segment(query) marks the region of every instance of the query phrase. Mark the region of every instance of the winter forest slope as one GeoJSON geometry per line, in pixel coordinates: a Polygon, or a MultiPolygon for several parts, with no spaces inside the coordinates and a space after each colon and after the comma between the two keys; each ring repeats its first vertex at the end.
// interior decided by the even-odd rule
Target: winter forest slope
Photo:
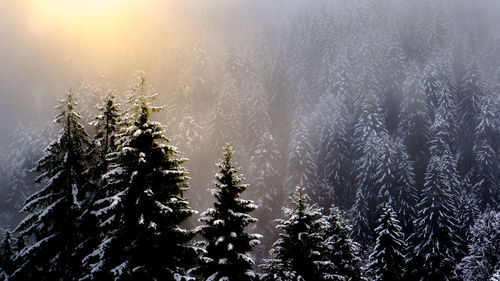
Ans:
{"type": "MultiPolygon", "coordinates": [[[[148,91],[159,92],[155,104],[165,104],[165,109],[151,116],[166,126],[165,135],[187,160],[183,165],[189,172],[189,190],[184,194],[194,210],[207,210],[214,201],[207,189],[212,188],[221,149],[228,141],[235,148],[234,158],[249,185],[243,196],[254,201],[258,207],[251,215],[259,220],[249,225],[250,232],[262,234],[261,244],[252,249],[258,261],[269,258],[270,245],[279,238],[273,219],[288,219],[281,208],[290,206],[290,198],[300,183],[309,197],[326,215],[333,203],[346,214],[352,227],[352,236],[368,278],[383,278],[372,251],[382,248],[380,231],[384,226],[382,216],[397,239],[387,244],[409,248],[405,265],[395,265],[400,271],[429,280],[442,280],[454,274],[470,276],[473,262],[463,256],[482,250],[482,235],[469,235],[468,228],[484,229],[496,224],[500,201],[500,21],[500,5],[497,1],[443,0],[342,1],[223,1],[183,6],[183,11],[190,14],[192,38],[182,38],[183,46],[160,44],[148,37],[135,63],[124,64],[125,75],[109,66],[111,59],[100,69],[106,73],[84,72],[79,79],[65,78],[58,87],[54,81],[30,81],[22,89],[13,82],[2,62],[1,91],[52,92],[63,86],[72,87],[78,99],[81,122],[93,138],[95,131],[89,124],[98,113],[94,106],[110,89],[117,88],[116,95],[124,100],[130,93],[131,75],[141,69],[147,80],[148,91]]],[[[27,198],[41,187],[32,183],[38,175],[31,169],[47,144],[57,136],[49,122],[32,121],[23,112],[14,114],[22,121],[8,127],[11,143],[0,148],[0,227],[14,229],[24,216],[18,212],[27,198]]],[[[29,107],[38,109],[37,116],[46,116],[57,95],[48,94],[34,106],[28,95],[7,96],[0,117],[5,120],[16,105],[29,101],[29,107]]],[[[195,215],[188,225],[198,225],[195,215]]],[[[489,270],[498,270],[496,259],[489,270]]]]}

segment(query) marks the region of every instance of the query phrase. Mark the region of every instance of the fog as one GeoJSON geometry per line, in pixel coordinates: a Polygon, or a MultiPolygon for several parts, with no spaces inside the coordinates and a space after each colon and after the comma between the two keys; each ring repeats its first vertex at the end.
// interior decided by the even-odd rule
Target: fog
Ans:
{"type": "MultiPolygon", "coordinates": [[[[28,194],[38,187],[29,183],[33,176],[22,173],[26,180],[23,188],[13,189],[13,170],[28,170],[57,131],[57,126],[51,123],[56,112],[52,106],[71,89],[77,94],[85,125],[96,115],[94,107],[110,89],[125,99],[140,74],[144,76],[151,91],[159,93],[157,103],[166,105],[166,109],[152,117],[167,125],[167,135],[189,161],[186,165],[192,177],[189,197],[195,209],[203,210],[213,202],[207,189],[212,187],[216,167],[212,164],[222,157],[222,146],[229,141],[235,148],[235,156],[250,186],[247,196],[262,205],[256,216],[264,222],[281,216],[281,206],[286,206],[293,187],[301,182],[310,187],[311,196],[327,207],[333,201],[349,211],[355,200],[355,189],[344,191],[350,198],[339,199],[341,191],[329,192],[333,187],[325,149],[326,139],[343,130],[348,131],[355,146],[364,140],[353,141],[363,104],[368,103],[363,96],[373,90],[383,104],[384,126],[393,140],[405,138],[401,114],[409,94],[408,83],[413,74],[420,78],[438,71],[457,90],[472,63],[478,66],[484,88],[497,91],[500,79],[500,2],[483,0],[330,0],[266,0],[108,1],[48,0],[3,0],[0,6],[0,143],[3,179],[0,189],[7,203],[1,210],[0,226],[15,226],[21,217],[16,210],[28,194]]],[[[409,151],[411,159],[416,161],[417,184],[422,185],[426,162],[409,151]]],[[[269,233],[262,247],[268,247],[275,236],[269,226],[258,225],[259,231],[269,233]]],[[[352,169],[358,169],[359,151],[351,154],[352,169]]],[[[499,92],[495,92],[493,102],[498,123],[499,92]]],[[[462,164],[460,173],[464,176],[471,167],[462,164]]],[[[466,129],[458,122],[459,131],[466,129]]]]}

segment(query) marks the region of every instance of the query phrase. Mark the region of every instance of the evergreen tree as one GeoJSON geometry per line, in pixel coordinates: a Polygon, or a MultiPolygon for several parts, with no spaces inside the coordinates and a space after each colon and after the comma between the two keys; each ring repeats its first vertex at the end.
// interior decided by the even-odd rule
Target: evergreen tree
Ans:
{"type": "Polygon", "coordinates": [[[85,276],[90,269],[91,264],[97,262],[97,256],[93,259],[87,259],[86,257],[92,254],[95,248],[99,246],[100,242],[100,238],[104,235],[98,225],[97,217],[92,213],[98,210],[98,206],[94,205],[96,201],[106,196],[107,191],[103,186],[107,183],[101,179],[108,171],[108,163],[107,156],[117,151],[117,142],[120,129],[126,124],[122,117],[123,114],[120,109],[120,104],[116,102],[116,96],[110,92],[103,99],[103,104],[97,106],[98,113],[93,122],[89,123],[94,127],[96,131],[88,153],[89,155],[89,166],[85,173],[88,179],[86,183],[89,188],[87,188],[88,193],[82,207],[81,221],[83,232],[82,242],[77,252],[83,261],[84,271],[82,275],[85,276]]]}
{"type": "Polygon", "coordinates": [[[374,250],[370,256],[371,263],[370,263],[369,267],[375,278],[374,280],[392,280],[390,281],[404,280],[405,264],[405,255],[406,245],[404,239],[404,235],[401,230],[399,223],[393,210],[389,203],[386,203],[383,209],[382,214],[377,222],[378,225],[375,230],[376,236],[377,234],[374,250]]]}
{"type": "Polygon", "coordinates": [[[325,217],[328,224],[323,233],[327,249],[325,254],[329,261],[328,265],[330,265],[323,270],[329,275],[324,279],[329,280],[361,280],[361,270],[360,266],[361,260],[359,256],[359,244],[355,242],[351,239],[351,228],[344,214],[337,207],[333,206],[330,210],[329,215],[325,217]]]}
{"type": "MultiPolygon", "coordinates": [[[[363,196],[364,202],[355,202],[354,210],[360,210],[364,208],[355,205],[365,204],[366,208],[366,217],[361,220],[353,219],[355,233],[360,233],[367,238],[372,235],[372,231],[376,221],[380,202],[384,202],[383,197],[389,195],[388,191],[392,189],[393,177],[392,170],[387,168],[391,165],[392,149],[389,143],[389,136],[385,128],[382,109],[378,98],[375,92],[371,91],[364,97],[363,105],[358,122],[355,129],[355,145],[357,157],[356,184],[363,196]],[[365,219],[368,226],[369,232],[364,234],[361,230],[364,226],[357,224],[365,219]]],[[[364,245],[373,242],[369,240],[365,241],[357,240],[364,245]]],[[[353,236],[358,239],[357,235],[353,236]]],[[[362,197],[358,196],[358,200],[362,197]]]]}
{"type": "Polygon", "coordinates": [[[424,189],[421,202],[416,206],[419,211],[415,225],[415,233],[409,238],[414,242],[413,255],[411,259],[411,269],[415,272],[408,272],[409,276],[413,276],[417,280],[421,279],[428,280],[447,280],[451,277],[451,273],[460,244],[458,236],[458,230],[455,206],[453,205],[454,199],[447,177],[444,173],[442,159],[437,156],[432,156],[429,162],[426,174],[424,189]]]}
{"type": "MultiPolygon", "coordinates": [[[[315,186],[317,178],[316,177],[316,168],[314,160],[314,153],[312,145],[311,145],[309,132],[305,123],[304,116],[297,114],[294,124],[291,140],[288,147],[287,175],[286,184],[286,189],[287,189],[298,183],[304,183],[310,186],[315,186]]],[[[311,193],[315,194],[318,190],[311,190],[311,193]]]]}
{"type": "Polygon", "coordinates": [[[459,126],[461,134],[460,141],[460,149],[459,170],[464,173],[470,170],[474,165],[473,147],[474,143],[474,135],[478,120],[478,116],[480,112],[479,104],[480,104],[479,98],[481,97],[484,87],[479,67],[476,61],[474,61],[467,66],[465,74],[461,80],[458,91],[458,108],[459,126]]]}
{"type": "Polygon", "coordinates": [[[478,122],[474,130],[474,134],[473,151],[475,156],[474,185],[473,189],[479,201],[479,206],[482,211],[489,206],[495,209],[499,202],[499,186],[497,182],[497,176],[499,175],[498,160],[499,155],[498,150],[498,129],[495,129],[494,121],[495,119],[495,101],[492,90],[484,90],[481,96],[477,98],[478,122]]]}
{"type": "Polygon", "coordinates": [[[416,185],[415,176],[413,165],[413,161],[409,160],[409,156],[406,151],[406,148],[401,141],[395,141],[394,167],[392,168],[395,172],[396,184],[395,196],[393,198],[394,209],[402,228],[405,237],[409,237],[414,231],[414,223],[417,213],[415,207],[418,201],[418,193],[416,185]]]}
{"type": "Polygon", "coordinates": [[[194,254],[194,250],[187,245],[194,233],[179,226],[193,213],[182,194],[188,189],[187,180],[187,171],[181,166],[185,160],[179,158],[175,147],[171,145],[165,135],[163,126],[157,122],[150,121],[151,112],[159,109],[149,104],[148,96],[144,89],[144,78],[141,82],[132,100],[135,109],[132,117],[133,123],[120,134],[117,151],[109,154],[109,171],[103,176],[105,195],[95,202],[98,210],[93,212],[97,217],[103,234],[99,247],[86,258],[91,260],[97,257],[98,261],[92,264],[84,279],[97,280],[181,280],[185,274],[185,270],[194,254]]]}
{"type": "Polygon", "coordinates": [[[408,150],[409,159],[415,162],[416,185],[419,191],[423,185],[423,180],[427,162],[426,155],[428,151],[427,145],[429,135],[430,117],[427,105],[427,97],[421,82],[421,73],[420,68],[416,65],[411,65],[408,69],[407,77],[403,84],[403,96],[399,120],[399,134],[408,150]]]}
{"type": "Polygon", "coordinates": [[[481,215],[470,230],[470,239],[468,247],[468,253],[457,266],[457,275],[463,280],[471,281],[480,280],[487,280],[493,276],[498,268],[498,266],[500,259],[500,213],[493,211],[487,211],[482,215],[481,215]]]}
{"type": "Polygon", "coordinates": [[[318,159],[318,176],[324,180],[323,187],[318,200],[322,206],[329,206],[333,203],[344,210],[349,209],[355,201],[355,197],[352,191],[353,186],[351,145],[352,135],[350,134],[348,116],[348,109],[340,100],[331,96],[327,96],[319,103],[322,105],[327,105],[330,111],[327,116],[328,119],[322,127],[320,135],[318,159]]]}
{"type": "Polygon", "coordinates": [[[200,221],[205,224],[198,229],[205,241],[201,242],[203,250],[200,267],[195,268],[194,272],[201,276],[205,280],[254,280],[256,276],[252,269],[254,262],[252,258],[249,254],[253,247],[259,243],[260,234],[246,234],[245,229],[248,225],[258,221],[247,214],[257,208],[252,201],[241,199],[239,195],[246,190],[247,186],[241,183],[244,179],[237,174],[238,170],[234,166],[232,162],[232,148],[227,144],[224,153],[224,159],[219,164],[220,171],[217,175],[216,189],[212,189],[212,193],[217,200],[214,204],[214,208],[210,208],[202,214],[200,221]]]}
{"type": "Polygon", "coordinates": [[[324,242],[323,231],[327,223],[323,218],[319,209],[314,205],[307,204],[308,197],[305,193],[304,188],[299,186],[296,190],[291,199],[292,208],[284,208],[286,219],[280,220],[276,220],[278,224],[277,227],[282,229],[280,237],[274,244],[270,252],[272,259],[266,261],[264,267],[267,271],[263,276],[263,280],[292,280],[296,281],[303,280],[307,281],[314,280],[326,280],[330,275],[322,270],[326,267],[331,266],[331,263],[324,254],[326,246],[324,242]]]}
{"type": "Polygon", "coordinates": [[[80,262],[74,252],[79,245],[81,237],[80,216],[81,203],[85,198],[85,180],[82,176],[85,168],[85,151],[88,145],[87,135],[83,127],[79,122],[81,117],[76,110],[77,104],[74,100],[71,91],[59,106],[60,112],[54,121],[63,127],[58,138],[47,147],[46,154],[37,162],[36,169],[41,174],[36,181],[45,183],[43,188],[29,197],[21,211],[28,213],[27,217],[20,223],[16,230],[26,241],[31,241],[24,248],[19,250],[17,257],[22,263],[12,277],[27,276],[41,280],[75,280],[80,274],[80,262]]]}
{"type": "Polygon", "coordinates": [[[259,230],[263,234],[262,243],[254,249],[257,258],[266,255],[268,250],[276,239],[278,234],[276,233],[273,222],[284,203],[284,197],[283,184],[281,180],[281,156],[274,138],[269,132],[261,136],[259,145],[250,159],[250,169],[253,179],[251,184],[255,187],[248,192],[256,201],[259,208],[255,211],[255,215],[259,222],[258,226],[259,230]]]}
{"type": "Polygon", "coordinates": [[[106,156],[110,153],[116,151],[117,145],[117,135],[120,130],[120,127],[124,125],[124,120],[122,120],[122,114],[120,109],[120,105],[116,100],[116,96],[112,93],[110,93],[104,97],[103,104],[97,106],[99,113],[90,124],[95,128],[96,132],[94,136],[93,145],[97,159],[96,172],[99,178],[103,174],[107,172],[107,165],[106,156]]]}
{"type": "Polygon", "coordinates": [[[363,248],[367,247],[373,241],[373,237],[371,229],[368,220],[369,211],[366,199],[362,190],[358,190],[357,195],[356,202],[351,212],[352,213],[353,229],[353,235],[354,239],[360,243],[363,248]]]}
{"type": "Polygon", "coordinates": [[[241,111],[236,98],[238,93],[238,90],[236,86],[236,80],[229,74],[225,74],[221,92],[218,96],[215,105],[215,109],[212,115],[211,125],[210,129],[212,138],[212,144],[214,148],[222,147],[225,142],[230,142],[238,146],[241,142],[240,128],[238,115],[241,111]]]}
{"type": "Polygon", "coordinates": [[[11,276],[15,269],[15,265],[13,260],[14,258],[14,250],[13,248],[11,234],[9,230],[6,230],[2,241],[0,245],[0,281],[6,281],[10,280],[10,276],[11,276]]]}

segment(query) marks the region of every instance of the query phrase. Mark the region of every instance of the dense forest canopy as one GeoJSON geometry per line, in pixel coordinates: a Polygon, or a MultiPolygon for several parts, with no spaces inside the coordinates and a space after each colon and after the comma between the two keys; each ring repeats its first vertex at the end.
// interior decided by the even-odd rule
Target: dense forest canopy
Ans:
{"type": "MultiPolygon", "coordinates": [[[[204,263],[198,264],[204,278],[226,274],[240,278],[256,278],[253,269],[265,280],[294,280],[300,276],[309,280],[333,280],[339,274],[350,280],[400,278],[486,280],[500,275],[499,255],[490,246],[500,240],[488,231],[498,226],[500,191],[500,2],[484,0],[284,1],[126,1],[116,9],[111,1],[99,10],[77,1],[54,8],[36,1],[21,2],[8,0],[10,9],[1,10],[0,38],[0,98],[0,228],[11,229],[13,240],[25,238],[28,246],[35,235],[51,237],[48,229],[24,231],[37,224],[24,218],[48,207],[32,200],[46,196],[41,188],[55,184],[50,178],[59,172],[43,161],[49,152],[69,175],[85,173],[86,177],[66,178],[85,191],[64,193],[70,200],[88,207],[85,215],[72,214],[79,225],[97,225],[119,217],[127,222],[127,203],[108,214],[99,211],[129,186],[114,183],[139,174],[147,179],[147,168],[135,167],[123,148],[141,151],[145,146],[131,130],[142,133],[146,127],[156,132],[150,145],[166,158],[153,164],[183,173],[181,178],[164,180],[177,188],[158,199],[163,205],[173,196],[182,202],[173,209],[182,213],[158,231],[182,241],[201,240],[186,249],[185,257],[201,256],[204,263]],[[213,233],[195,235],[200,223],[208,223],[204,228],[219,233],[216,217],[219,210],[203,212],[202,222],[194,210],[206,210],[219,202],[241,202],[241,214],[254,210],[244,223],[251,235],[240,229],[237,236],[254,235],[260,239],[244,239],[240,248],[246,273],[221,273],[228,268],[214,269],[212,248],[223,254],[213,233]],[[215,165],[228,142],[235,151],[226,150],[249,185],[231,192],[235,199],[212,197],[215,172],[221,191],[227,183],[221,183],[221,173],[231,171],[233,163],[215,165]],[[50,120],[53,114],[72,116],[77,133],[64,132],[64,120],[52,125],[50,120]],[[302,222],[308,239],[295,241],[294,219],[302,222]],[[72,150],[65,152],[59,147],[65,133],[72,136],[72,150]],[[309,254],[307,262],[288,252],[294,246],[309,254]],[[114,118],[112,129],[102,123],[105,109],[114,118]],[[68,110],[51,109],[63,97],[68,110]],[[93,184],[108,191],[90,196],[93,184]],[[301,271],[299,264],[311,262],[310,271],[301,271]],[[168,227],[182,224],[179,236],[168,227]],[[317,236],[328,235],[329,241],[319,241],[317,236]],[[383,268],[390,263],[392,272],[383,268]],[[334,249],[341,248],[342,258],[334,249]],[[476,261],[486,255],[489,260],[476,261]]],[[[117,266],[123,261],[109,251],[91,255],[83,251],[67,259],[81,258],[87,268],[64,268],[87,278],[102,278],[100,259],[117,266]]],[[[114,238],[134,245],[136,236],[153,235],[146,230],[127,234],[111,224],[100,237],[90,237],[84,247],[106,248],[104,241],[114,238]]],[[[177,275],[177,269],[138,264],[132,257],[130,263],[145,268],[141,274],[177,275]]],[[[144,211],[156,225],[159,218],[146,197],[144,211]]],[[[129,250],[121,255],[135,257],[145,254],[129,250]]],[[[30,253],[15,245],[21,253],[15,263],[30,253]]],[[[70,234],[88,237],[87,230],[70,234]]]]}

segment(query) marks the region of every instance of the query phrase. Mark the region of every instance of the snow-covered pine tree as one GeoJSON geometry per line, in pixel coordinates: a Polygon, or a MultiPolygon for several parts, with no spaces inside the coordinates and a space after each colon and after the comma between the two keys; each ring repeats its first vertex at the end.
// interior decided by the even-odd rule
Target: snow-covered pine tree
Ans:
{"type": "Polygon", "coordinates": [[[394,150],[395,150],[393,163],[394,167],[393,168],[396,180],[395,187],[396,185],[395,195],[393,200],[394,208],[397,217],[400,222],[401,227],[405,237],[409,237],[413,233],[414,227],[414,222],[417,212],[415,208],[419,198],[415,180],[415,175],[413,166],[414,162],[409,159],[409,156],[404,145],[399,139],[394,142],[394,150]]]}
{"type": "Polygon", "coordinates": [[[170,145],[161,124],[150,120],[152,111],[159,109],[150,105],[149,95],[144,89],[144,81],[142,77],[140,84],[131,100],[134,108],[129,127],[124,130],[117,141],[118,148],[116,152],[108,154],[109,170],[104,176],[106,195],[95,202],[99,210],[93,212],[97,217],[104,235],[99,246],[87,259],[99,258],[92,265],[83,280],[182,280],[185,270],[194,259],[194,250],[187,244],[193,236],[194,232],[183,228],[179,225],[194,213],[182,195],[188,189],[187,172],[182,166],[185,159],[179,158],[175,147],[170,145]]]}
{"type": "Polygon", "coordinates": [[[116,151],[117,145],[117,134],[119,133],[121,126],[125,125],[119,103],[117,103],[116,96],[112,93],[108,93],[103,99],[103,103],[97,106],[98,114],[90,125],[94,127],[96,131],[93,141],[93,149],[95,149],[96,159],[97,163],[96,167],[98,170],[98,177],[107,172],[107,165],[106,156],[110,153],[116,151]]]}
{"type": "MultiPolygon", "coordinates": [[[[391,171],[385,168],[389,164],[391,155],[390,154],[389,136],[385,127],[382,109],[380,105],[379,99],[375,92],[371,89],[363,99],[363,104],[359,118],[355,128],[355,139],[354,146],[358,157],[357,161],[358,167],[356,171],[356,183],[363,196],[364,202],[355,203],[354,209],[362,210],[355,205],[359,204],[365,204],[367,209],[366,215],[366,219],[371,233],[363,233],[364,237],[370,236],[377,219],[377,213],[378,199],[381,187],[385,184],[391,185],[390,180],[393,176],[389,174],[391,171]]],[[[361,221],[353,220],[355,233],[361,233],[363,232],[357,230],[363,227],[357,224],[361,221]]],[[[363,244],[371,243],[373,241],[357,241],[363,244]]],[[[388,190],[393,188],[387,186],[388,190]]],[[[353,236],[358,239],[357,235],[353,236]]]]}
{"type": "Polygon", "coordinates": [[[29,197],[24,205],[22,212],[29,213],[15,230],[29,243],[17,253],[18,262],[23,262],[12,276],[27,276],[41,280],[73,280],[80,275],[80,261],[74,253],[80,242],[80,221],[81,203],[85,198],[85,180],[82,176],[85,169],[85,154],[88,144],[87,133],[79,122],[81,118],[76,109],[77,104],[74,99],[71,91],[58,107],[60,112],[54,121],[62,126],[59,137],[47,147],[45,155],[36,163],[36,171],[41,173],[37,181],[45,185],[40,190],[29,197]]]}
{"type": "Polygon", "coordinates": [[[352,234],[353,238],[360,243],[363,248],[369,246],[373,241],[373,235],[368,220],[369,211],[366,198],[363,191],[359,189],[357,193],[356,202],[351,211],[351,215],[353,223],[353,227],[352,234]]]}
{"type": "MultiPolygon", "coordinates": [[[[348,110],[346,105],[337,98],[332,95],[328,95],[323,98],[318,106],[320,111],[324,110],[328,110],[326,117],[327,119],[322,126],[319,143],[319,149],[317,165],[318,169],[318,177],[323,179],[322,189],[318,199],[320,206],[329,206],[333,203],[343,210],[349,209],[355,201],[355,195],[352,191],[353,187],[351,144],[352,136],[349,129],[348,110]],[[323,109],[326,105],[329,109],[323,109]]],[[[319,118],[325,118],[320,112],[319,118]]]]}
{"type": "Polygon", "coordinates": [[[219,164],[220,171],[217,175],[216,188],[211,191],[216,200],[213,207],[202,213],[200,221],[205,224],[198,228],[204,240],[200,243],[202,250],[200,265],[192,271],[204,280],[232,280],[236,281],[255,280],[256,276],[252,269],[254,265],[253,258],[249,255],[253,247],[258,244],[261,234],[249,234],[244,230],[250,223],[254,223],[258,220],[247,214],[256,209],[256,205],[250,200],[241,199],[240,195],[247,189],[247,185],[241,183],[244,179],[238,175],[238,169],[234,167],[232,160],[233,151],[229,144],[225,147],[224,158],[219,164]]]}
{"type": "Polygon", "coordinates": [[[325,240],[326,248],[325,254],[329,261],[323,270],[329,277],[324,278],[327,280],[362,280],[360,264],[361,260],[359,256],[360,245],[351,238],[351,227],[343,212],[339,210],[336,206],[332,206],[329,213],[325,218],[328,224],[323,231],[323,236],[325,240]]]}
{"type": "Polygon", "coordinates": [[[481,210],[485,210],[489,206],[495,209],[499,202],[499,185],[497,179],[500,175],[498,165],[499,154],[498,150],[499,146],[498,141],[498,130],[495,126],[495,95],[493,89],[484,89],[479,97],[475,101],[477,104],[477,124],[474,130],[473,152],[475,156],[475,165],[473,181],[474,185],[473,189],[479,201],[479,206],[481,210]]]}
{"type": "Polygon", "coordinates": [[[480,105],[479,97],[480,98],[484,89],[483,81],[477,60],[473,60],[466,68],[465,74],[461,79],[458,91],[458,111],[460,134],[460,157],[458,162],[459,170],[463,173],[468,172],[474,165],[473,147],[475,138],[474,135],[478,120],[478,116],[480,112],[480,108],[477,107],[480,105]]]}
{"type": "Polygon", "coordinates": [[[95,201],[105,197],[107,190],[103,188],[106,182],[102,180],[103,175],[107,173],[108,169],[108,162],[106,158],[109,154],[117,151],[117,144],[119,131],[125,124],[120,107],[120,103],[117,103],[116,97],[113,93],[109,93],[103,97],[102,104],[96,106],[98,113],[90,125],[94,127],[96,132],[92,141],[88,153],[89,157],[89,166],[85,173],[87,177],[87,190],[88,194],[82,208],[81,220],[83,235],[79,249],[76,251],[83,261],[84,271],[81,275],[86,275],[91,263],[96,262],[97,257],[89,260],[86,257],[91,254],[100,243],[100,240],[106,233],[99,228],[96,216],[92,213],[99,208],[95,205],[95,201]]]}
{"type": "Polygon", "coordinates": [[[406,254],[406,246],[405,239],[398,221],[390,203],[386,203],[382,211],[382,213],[377,223],[377,227],[375,228],[376,240],[374,249],[370,256],[370,262],[369,267],[376,281],[391,281],[404,280],[406,254]]]}
{"type": "Polygon", "coordinates": [[[26,199],[34,190],[34,182],[37,176],[36,172],[32,170],[34,163],[42,156],[44,148],[49,144],[48,138],[53,133],[49,126],[40,122],[28,122],[30,123],[19,124],[13,134],[13,141],[4,153],[5,159],[2,168],[6,175],[1,175],[6,182],[3,185],[6,189],[1,198],[0,211],[0,226],[8,227],[15,226],[25,217],[19,211],[22,207],[26,199]]]}
{"type": "Polygon", "coordinates": [[[225,74],[221,91],[217,97],[214,110],[211,117],[210,132],[214,149],[221,147],[228,141],[237,147],[241,144],[241,135],[238,115],[241,111],[239,108],[237,97],[238,92],[237,81],[229,74],[225,74]]]}
{"type": "Polygon", "coordinates": [[[297,281],[328,280],[328,274],[323,272],[323,268],[330,266],[331,263],[325,253],[326,246],[324,242],[323,231],[327,224],[323,217],[319,208],[308,203],[308,198],[303,187],[299,186],[291,198],[291,208],[284,208],[286,219],[277,219],[277,228],[281,228],[280,238],[274,243],[270,252],[272,257],[271,259],[266,261],[264,268],[268,270],[263,276],[263,280],[290,280],[297,281]]]}
{"type": "Polygon", "coordinates": [[[456,191],[457,187],[453,180],[457,175],[451,175],[447,167],[454,164],[447,163],[453,160],[448,146],[441,134],[446,134],[446,122],[437,111],[436,119],[431,129],[434,137],[430,142],[431,157],[429,161],[425,177],[424,189],[421,196],[421,201],[417,205],[418,213],[414,233],[410,238],[414,246],[410,260],[408,275],[413,278],[428,280],[446,280],[451,278],[454,264],[459,252],[460,240],[458,233],[458,227],[456,205],[456,191]]]}
{"type": "Polygon", "coordinates": [[[0,281],[6,281],[10,280],[10,276],[11,276],[15,269],[15,265],[13,260],[14,258],[14,254],[13,243],[11,235],[10,230],[5,230],[4,236],[0,245],[0,281]]]}
{"type": "Polygon", "coordinates": [[[408,150],[409,159],[415,162],[415,170],[417,187],[423,187],[423,179],[427,162],[426,158],[428,138],[428,131],[430,124],[430,117],[427,106],[427,97],[421,82],[421,71],[418,65],[412,64],[407,71],[407,77],[403,84],[403,96],[399,120],[399,135],[402,139],[408,150]]]}
{"type": "Polygon", "coordinates": [[[468,247],[468,252],[458,265],[456,270],[458,277],[462,280],[472,281],[487,280],[493,276],[498,267],[500,259],[500,213],[498,212],[489,210],[479,217],[470,230],[470,239],[468,247]]]}
{"type": "MultiPolygon", "coordinates": [[[[314,153],[312,145],[311,145],[309,132],[304,119],[303,115],[298,113],[293,123],[294,125],[290,142],[288,146],[287,176],[286,180],[285,191],[287,195],[289,194],[288,190],[298,183],[303,183],[311,187],[316,186],[316,168],[314,160],[314,153]]],[[[310,190],[311,194],[316,194],[317,190],[310,190]]]]}
{"type": "Polygon", "coordinates": [[[250,152],[254,152],[259,142],[259,138],[266,132],[270,131],[271,122],[269,112],[269,106],[267,94],[264,90],[262,84],[256,81],[251,81],[246,98],[248,116],[247,119],[247,128],[245,129],[244,136],[245,140],[250,152]]]}
{"type": "Polygon", "coordinates": [[[280,213],[281,208],[284,204],[284,197],[283,184],[281,180],[281,156],[274,138],[270,133],[266,132],[260,137],[260,141],[255,152],[250,158],[250,170],[253,178],[251,182],[254,187],[249,192],[250,196],[254,198],[259,208],[254,212],[255,216],[259,221],[258,227],[260,232],[263,234],[262,243],[256,247],[255,251],[257,259],[262,256],[266,256],[268,250],[276,239],[278,234],[276,233],[273,222],[276,218],[276,214],[280,213]]]}
{"type": "Polygon", "coordinates": [[[459,233],[461,241],[461,250],[464,254],[467,253],[468,242],[470,241],[470,230],[476,221],[480,214],[479,203],[475,194],[472,188],[472,184],[470,181],[470,172],[461,180],[461,189],[458,196],[458,203],[457,207],[458,215],[459,229],[459,233]]]}

